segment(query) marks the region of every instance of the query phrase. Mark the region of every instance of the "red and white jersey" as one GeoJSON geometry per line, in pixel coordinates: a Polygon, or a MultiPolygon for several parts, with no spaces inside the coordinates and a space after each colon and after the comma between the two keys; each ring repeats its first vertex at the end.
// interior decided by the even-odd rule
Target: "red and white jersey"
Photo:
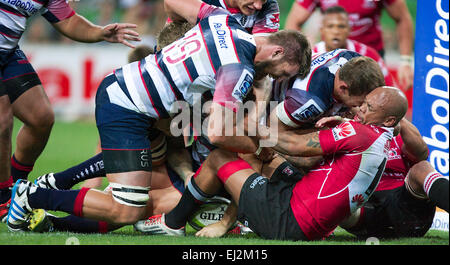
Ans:
{"type": "MultiPolygon", "coordinates": [[[[364,56],[370,57],[376,61],[379,65],[385,78],[385,82],[387,86],[396,86],[395,82],[387,67],[385,62],[375,49],[360,42],[353,40],[347,39],[346,49],[352,51],[356,52],[364,56]]],[[[326,42],[322,41],[315,44],[312,50],[313,56],[327,52],[326,49],[325,43],[326,42]]]]}
{"type": "Polygon", "coordinates": [[[386,168],[383,174],[379,184],[376,190],[389,190],[394,189],[403,185],[407,174],[412,166],[413,166],[414,162],[409,159],[402,151],[403,141],[400,134],[393,139],[390,147],[388,160],[386,166],[386,168]]]}
{"type": "Polygon", "coordinates": [[[248,32],[254,35],[264,35],[278,31],[280,26],[279,23],[279,15],[280,13],[278,4],[276,0],[269,0],[262,6],[261,10],[255,12],[253,15],[247,16],[241,13],[239,9],[232,8],[227,5],[225,0],[202,0],[203,2],[226,9],[239,21],[242,26],[246,28],[248,32]]]}
{"type": "MultiPolygon", "coordinates": [[[[236,8],[232,8],[228,6],[225,0],[201,0],[208,4],[228,10],[237,21],[250,33],[257,36],[266,35],[278,31],[280,26],[279,21],[279,17],[280,13],[278,4],[276,0],[267,0],[260,10],[256,11],[254,14],[249,16],[242,14],[240,10],[236,8]]],[[[169,17],[168,22],[171,21],[169,17]]]]}
{"type": "Polygon", "coordinates": [[[28,19],[39,12],[45,19],[51,23],[55,23],[68,18],[75,14],[74,10],[70,7],[66,0],[0,0],[0,50],[11,50],[16,48],[21,37],[26,28],[28,19]]]}
{"type": "Polygon", "coordinates": [[[338,5],[342,6],[349,14],[349,20],[351,28],[351,32],[349,38],[356,40],[374,48],[378,51],[382,50],[384,48],[382,36],[382,31],[380,23],[381,12],[384,7],[390,5],[397,0],[296,0],[299,5],[311,12],[313,12],[316,7],[320,7],[322,12],[330,7],[338,5]]]}
{"type": "Polygon", "coordinates": [[[379,182],[388,158],[389,146],[393,136],[393,128],[387,128],[361,124],[354,121],[349,121],[330,129],[319,131],[319,140],[325,155],[324,162],[310,170],[294,187],[290,204],[296,219],[301,229],[310,240],[319,239],[327,236],[336,228],[338,224],[363,205],[375,190],[379,182]]]}

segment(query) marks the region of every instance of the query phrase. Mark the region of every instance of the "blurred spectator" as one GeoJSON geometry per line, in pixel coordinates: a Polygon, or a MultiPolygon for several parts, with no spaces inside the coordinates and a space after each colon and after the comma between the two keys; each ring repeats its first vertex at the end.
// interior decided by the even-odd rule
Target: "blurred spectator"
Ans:
{"type": "Polygon", "coordinates": [[[388,14],[395,22],[397,27],[398,45],[401,61],[398,70],[398,80],[401,87],[408,88],[412,87],[413,77],[412,61],[413,25],[411,16],[404,0],[381,0],[377,1],[369,0],[296,0],[293,4],[286,21],[285,28],[300,30],[302,25],[306,22],[314,10],[318,7],[323,11],[328,8],[335,5],[340,5],[344,7],[349,14],[349,19],[352,30],[348,38],[356,40],[372,47],[377,50],[380,55],[384,57],[384,46],[382,36],[380,21],[381,12],[384,7],[388,14]]]}
{"type": "Polygon", "coordinates": [[[357,52],[362,55],[367,56],[375,60],[379,64],[385,78],[386,86],[397,86],[384,61],[374,48],[357,41],[348,39],[350,32],[350,27],[348,14],[344,8],[340,6],[334,6],[325,10],[323,14],[320,30],[322,40],[314,45],[312,50],[313,54],[319,54],[338,49],[346,49],[357,52]]]}
{"type": "Polygon", "coordinates": [[[142,39],[141,44],[146,45],[153,47],[156,45],[156,37],[157,33],[161,30],[165,23],[167,16],[164,10],[164,0],[120,0],[120,6],[124,11],[122,22],[132,23],[138,25],[136,30],[140,35],[142,39]]]}

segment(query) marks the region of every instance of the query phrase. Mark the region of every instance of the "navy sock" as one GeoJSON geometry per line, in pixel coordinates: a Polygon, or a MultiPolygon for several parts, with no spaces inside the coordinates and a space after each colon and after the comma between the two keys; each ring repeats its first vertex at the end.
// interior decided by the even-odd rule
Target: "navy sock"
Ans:
{"type": "Polygon", "coordinates": [[[104,171],[103,156],[101,152],[95,156],[75,166],[64,171],[58,173],[54,173],[55,180],[55,184],[58,189],[70,189],[75,185],[79,183],[88,179],[105,176],[106,174],[105,169],[104,171]]]}
{"type": "Polygon", "coordinates": [[[1,182],[0,183],[0,204],[6,203],[11,197],[11,187],[12,187],[14,183],[12,177],[10,177],[7,181],[1,182]]]}
{"type": "Polygon", "coordinates": [[[188,183],[187,187],[183,193],[181,198],[179,202],[172,211],[167,214],[166,213],[165,222],[167,226],[174,229],[178,229],[185,226],[186,222],[190,215],[209,199],[213,196],[205,193],[197,186],[193,178],[190,179],[192,180],[188,183]]]}
{"type": "Polygon", "coordinates": [[[1,189],[0,190],[0,204],[6,203],[11,197],[11,192],[10,188],[3,188],[1,189]]]}
{"type": "Polygon", "coordinates": [[[14,153],[11,159],[11,176],[13,177],[13,181],[15,182],[19,179],[27,179],[29,174],[32,170],[34,165],[26,165],[20,162],[16,159],[14,153]]]}
{"type": "Polygon", "coordinates": [[[55,230],[60,231],[65,231],[83,233],[104,233],[108,232],[107,223],[103,221],[97,221],[80,217],[74,215],[70,215],[65,217],[57,217],[49,216],[55,230]]]}
{"type": "Polygon", "coordinates": [[[74,214],[78,216],[82,216],[82,208],[84,197],[89,189],[83,188],[80,190],[57,190],[47,189],[36,187],[32,187],[29,195],[28,200],[30,207],[34,209],[41,209],[58,211],[62,211],[70,214],[74,214]]]}

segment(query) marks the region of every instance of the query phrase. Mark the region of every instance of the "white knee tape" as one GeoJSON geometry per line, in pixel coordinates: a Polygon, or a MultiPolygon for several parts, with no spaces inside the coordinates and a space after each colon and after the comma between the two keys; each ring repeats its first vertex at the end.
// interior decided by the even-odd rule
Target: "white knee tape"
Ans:
{"type": "Polygon", "coordinates": [[[126,185],[115,183],[110,183],[111,191],[114,199],[118,202],[125,205],[137,207],[144,207],[149,199],[148,193],[151,187],[145,187],[126,185]]]}

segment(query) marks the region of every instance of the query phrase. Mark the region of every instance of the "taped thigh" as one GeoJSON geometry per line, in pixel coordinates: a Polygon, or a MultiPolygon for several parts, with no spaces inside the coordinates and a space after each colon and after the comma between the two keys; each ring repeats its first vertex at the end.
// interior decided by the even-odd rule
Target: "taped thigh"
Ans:
{"type": "Polygon", "coordinates": [[[111,190],[113,198],[119,203],[129,206],[138,207],[142,207],[146,206],[149,197],[148,193],[151,187],[146,187],[126,185],[121,184],[117,183],[110,183],[109,186],[111,190]]]}
{"type": "Polygon", "coordinates": [[[404,180],[406,189],[410,192],[409,193],[418,199],[424,200],[428,199],[427,195],[426,194],[422,192],[418,192],[414,190],[411,186],[409,182],[410,182],[409,171],[408,173],[404,180]]]}

